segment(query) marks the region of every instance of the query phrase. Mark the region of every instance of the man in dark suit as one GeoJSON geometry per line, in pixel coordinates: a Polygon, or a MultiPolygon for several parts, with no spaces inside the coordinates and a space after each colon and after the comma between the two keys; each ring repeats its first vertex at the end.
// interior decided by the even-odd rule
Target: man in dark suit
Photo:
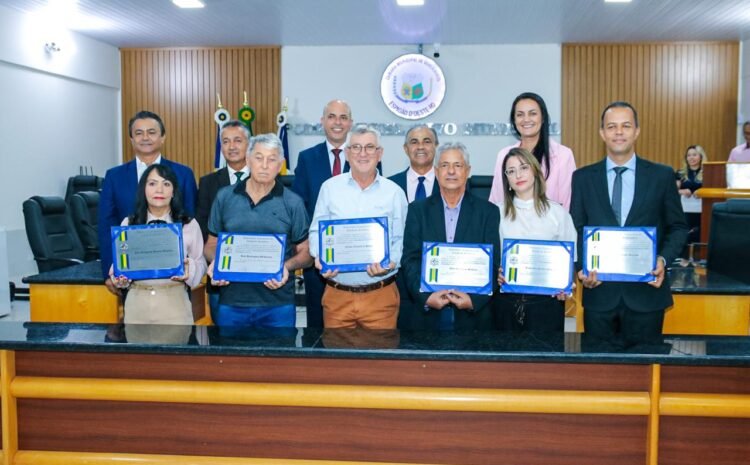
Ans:
{"type": "MultiPolygon", "coordinates": [[[[194,174],[189,167],[170,161],[162,157],[161,152],[166,133],[164,124],[158,115],[149,111],[138,111],[129,122],[129,134],[136,157],[131,161],[110,169],[106,173],[101,192],[98,214],[98,232],[100,244],[101,262],[103,275],[107,277],[112,263],[110,228],[121,224],[122,220],[133,213],[137,187],[140,177],[149,165],[155,163],[168,164],[177,176],[184,208],[190,215],[194,214],[197,190],[194,174]]],[[[119,290],[114,287],[109,279],[105,279],[105,283],[111,292],[119,295],[119,290]]]]}
{"type": "Polygon", "coordinates": [[[437,132],[432,128],[421,123],[410,128],[405,137],[404,150],[410,162],[410,166],[405,170],[388,178],[403,188],[409,203],[438,193],[439,189],[438,184],[435,180],[435,173],[433,165],[438,139],[437,132]]]}
{"type": "MultiPolygon", "coordinates": [[[[406,133],[403,147],[411,165],[406,169],[388,178],[398,185],[405,193],[409,203],[439,193],[439,186],[435,178],[435,171],[433,166],[435,154],[438,143],[438,136],[435,130],[424,124],[412,126],[406,133]]],[[[412,299],[407,287],[404,273],[400,272],[397,276],[397,283],[401,299],[398,325],[398,329],[411,329],[411,314],[416,302],[412,299]]]]}
{"type": "MultiPolygon", "coordinates": [[[[300,152],[297,162],[292,190],[302,197],[310,218],[312,218],[320,189],[324,182],[334,176],[350,170],[343,151],[347,136],[352,126],[352,119],[351,110],[347,102],[340,100],[332,100],[325,106],[320,120],[327,139],[321,143],[300,152]]],[[[318,271],[313,267],[308,267],[303,271],[305,285],[306,303],[307,327],[322,328],[323,324],[322,307],[321,303],[324,287],[324,283],[318,271]]]]}
{"type": "Polygon", "coordinates": [[[491,296],[465,293],[457,290],[443,290],[431,293],[420,292],[423,242],[476,243],[491,244],[493,248],[493,266],[492,275],[493,289],[496,290],[496,272],[500,257],[499,231],[500,213],[496,206],[485,200],[467,194],[466,185],[471,169],[468,151],[463,144],[456,142],[439,145],[435,168],[440,193],[410,204],[405,227],[403,255],[401,264],[409,291],[416,304],[411,313],[411,327],[415,329],[488,329],[492,327],[492,318],[489,304],[491,296]]]}
{"type": "MultiPolygon", "coordinates": [[[[237,120],[230,120],[223,124],[220,135],[222,155],[226,161],[226,166],[214,172],[200,178],[198,192],[198,201],[196,209],[196,219],[199,224],[203,235],[204,243],[208,240],[208,231],[207,226],[211,208],[218,191],[223,187],[235,184],[249,177],[249,169],[246,163],[246,157],[249,145],[250,133],[247,127],[237,120]]],[[[209,282],[206,287],[209,298],[209,305],[213,317],[218,308],[219,293],[217,288],[213,286],[209,282]]]]}
{"type": "MultiPolygon", "coordinates": [[[[655,279],[650,283],[599,282],[594,270],[587,276],[578,271],[583,287],[584,326],[587,336],[627,346],[658,341],[661,335],[665,309],[673,304],[669,283],[664,268],[677,257],[685,242],[688,232],[671,168],[645,160],[635,154],[634,145],[640,131],[636,110],[628,102],[613,102],[602,112],[600,134],[606,145],[607,155],[604,160],[577,170],[573,175],[572,188],[571,214],[578,232],[578,250],[582,250],[583,226],[653,226],[657,228],[657,255],[656,266],[652,273],[655,279]]],[[[583,255],[579,254],[578,270],[583,255]]]]}

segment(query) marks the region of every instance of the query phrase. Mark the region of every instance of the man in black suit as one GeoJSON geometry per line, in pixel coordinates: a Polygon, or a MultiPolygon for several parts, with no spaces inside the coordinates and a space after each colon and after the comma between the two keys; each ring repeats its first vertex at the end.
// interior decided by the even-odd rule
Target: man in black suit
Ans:
{"type": "MultiPolygon", "coordinates": [[[[594,270],[587,276],[578,271],[583,287],[584,324],[586,336],[628,346],[659,341],[661,334],[665,309],[673,304],[669,283],[664,268],[677,257],[685,242],[688,232],[671,168],[636,156],[634,146],[640,131],[636,110],[628,102],[613,102],[602,112],[600,134],[607,148],[606,159],[575,171],[572,181],[571,214],[578,232],[578,250],[582,250],[583,226],[653,226],[657,228],[657,255],[656,266],[652,273],[655,279],[650,283],[599,282],[594,270]]],[[[579,253],[579,271],[581,257],[579,253]]]]}
{"type": "Polygon", "coordinates": [[[403,255],[401,264],[409,291],[416,304],[411,311],[411,326],[415,329],[488,329],[492,327],[492,318],[489,306],[490,296],[465,293],[457,290],[444,290],[431,293],[420,292],[423,242],[476,243],[493,244],[493,266],[492,277],[493,287],[496,291],[496,272],[500,257],[499,230],[500,212],[496,206],[485,200],[467,194],[466,185],[471,170],[469,154],[465,146],[457,141],[439,146],[435,166],[436,176],[440,193],[410,204],[405,227],[403,255]]]}
{"type": "MultiPolygon", "coordinates": [[[[237,120],[231,120],[224,123],[220,135],[222,155],[226,161],[226,166],[214,172],[201,177],[199,182],[198,199],[196,210],[196,220],[199,224],[203,235],[204,243],[208,240],[208,231],[207,226],[211,208],[218,191],[225,186],[233,185],[237,182],[246,179],[249,175],[249,169],[246,163],[246,156],[249,144],[250,133],[247,127],[237,120]]],[[[213,316],[218,308],[219,291],[209,283],[206,287],[209,298],[209,305],[213,316]]]]}
{"type": "Polygon", "coordinates": [[[434,129],[421,123],[410,128],[406,134],[404,144],[404,150],[410,162],[410,166],[405,170],[388,178],[403,188],[409,203],[439,193],[438,184],[435,180],[435,173],[433,165],[436,150],[438,143],[438,135],[434,129]]]}

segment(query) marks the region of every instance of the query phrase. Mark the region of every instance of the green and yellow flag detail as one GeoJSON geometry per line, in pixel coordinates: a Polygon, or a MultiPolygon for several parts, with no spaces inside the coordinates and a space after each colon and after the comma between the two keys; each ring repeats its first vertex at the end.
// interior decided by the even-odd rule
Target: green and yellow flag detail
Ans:
{"type": "Polygon", "coordinates": [[[430,252],[430,256],[439,256],[439,247],[434,247],[430,252]]]}
{"type": "Polygon", "coordinates": [[[518,254],[520,246],[517,244],[511,248],[510,253],[514,254],[518,254]]]}
{"type": "Polygon", "coordinates": [[[324,233],[327,236],[329,236],[334,234],[334,229],[333,225],[330,225],[326,227],[324,233]]]}
{"type": "Polygon", "coordinates": [[[592,255],[591,258],[591,268],[593,269],[597,269],[599,268],[600,258],[598,255],[592,255]]]}
{"type": "Polygon", "coordinates": [[[330,263],[334,261],[334,249],[330,247],[325,249],[325,255],[327,264],[328,263],[330,263]]]}
{"type": "Polygon", "coordinates": [[[128,255],[126,254],[120,254],[120,269],[123,270],[128,268],[128,255]]]}
{"type": "Polygon", "coordinates": [[[244,101],[242,106],[238,112],[238,120],[244,124],[249,129],[251,137],[253,135],[252,126],[252,122],[255,118],[255,113],[254,109],[249,106],[249,104],[246,91],[243,91],[244,97],[244,101]]]}
{"type": "Polygon", "coordinates": [[[598,231],[594,233],[592,237],[592,241],[600,241],[600,232],[598,231]]]}
{"type": "Polygon", "coordinates": [[[231,257],[226,255],[222,258],[221,270],[229,270],[231,265],[231,257]]]}
{"type": "Polygon", "coordinates": [[[223,243],[229,245],[233,244],[233,237],[235,236],[230,235],[226,237],[223,242],[225,242],[223,243]]]}
{"type": "Polygon", "coordinates": [[[508,281],[511,282],[517,282],[518,278],[518,269],[516,268],[509,268],[508,273],[508,281]]]}
{"type": "Polygon", "coordinates": [[[433,268],[429,270],[428,282],[437,282],[438,280],[438,270],[437,268],[433,268]]]}
{"type": "Polygon", "coordinates": [[[127,234],[125,230],[122,230],[119,235],[119,241],[122,242],[126,242],[127,240],[127,234]]]}

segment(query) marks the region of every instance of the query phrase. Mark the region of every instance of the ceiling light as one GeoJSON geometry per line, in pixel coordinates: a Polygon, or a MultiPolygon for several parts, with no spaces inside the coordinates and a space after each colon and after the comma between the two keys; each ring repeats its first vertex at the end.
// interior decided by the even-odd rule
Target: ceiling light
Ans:
{"type": "Polygon", "coordinates": [[[172,0],[173,4],[181,8],[202,8],[205,6],[204,3],[199,0],[172,0]]]}
{"type": "Polygon", "coordinates": [[[607,3],[629,3],[633,0],[604,0],[606,4],[607,3]]]}
{"type": "Polygon", "coordinates": [[[424,4],[424,0],[397,0],[397,4],[400,6],[423,6],[424,4]]]}

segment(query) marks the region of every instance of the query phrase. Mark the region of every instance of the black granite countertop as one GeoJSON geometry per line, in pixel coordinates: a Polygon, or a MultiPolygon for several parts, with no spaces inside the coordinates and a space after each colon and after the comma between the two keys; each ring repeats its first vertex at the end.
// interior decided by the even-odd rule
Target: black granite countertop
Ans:
{"type": "Polygon", "coordinates": [[[110,325],[0,322],[0,348],[14,350],[40,350],[115,353],[131,353],[333,358],[534,362],[690,365],[750,366],[750,337],[690,336],[670,336],[654,344],[626,348],[587,340],[585,335],[572,333],[539,335],[492,332],[421,332],[353,330],[275,329],[262,330],[258,329],[168,325],[160,326],[138,325],[110,325]]]}
{"type": "Polygon", "coordinates": [[[23,278],[22,282],[29,284],[78,284],[91,285],[93,284],[100,285],[105,281],[101,271],[101,262],[97,260],[41,273],[23,278]]]}
{"type": "Polygon", "coordinates": [[[746,295],[750,294],[750,284],[742,282],[705,268],[692,267],[674,267],[669,270],[669,274],[671,289],[674,294],[700,294],[723,295],[746,295]]]}

